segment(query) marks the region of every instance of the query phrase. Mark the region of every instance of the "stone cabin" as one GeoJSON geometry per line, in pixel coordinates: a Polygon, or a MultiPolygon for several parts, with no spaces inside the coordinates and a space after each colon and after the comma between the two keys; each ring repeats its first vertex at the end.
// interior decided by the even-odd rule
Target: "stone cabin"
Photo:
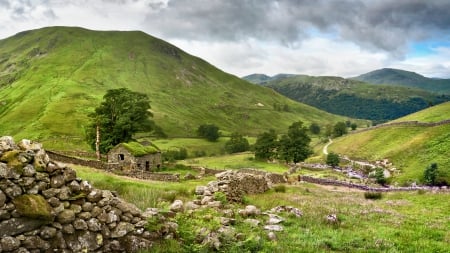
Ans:
{"type": "Polygon", "coordinates": [[[145,146],[137,142],[131,142],[127,143],[121,143],[116,146],[108,152],[107,159],[109,164],[117,164],[123,170],[134,170],[136,169],[146,171],[153,171],[161,166],[162,162],[161,153],[159,149],[155,146],[150,144],[145,146]]]}

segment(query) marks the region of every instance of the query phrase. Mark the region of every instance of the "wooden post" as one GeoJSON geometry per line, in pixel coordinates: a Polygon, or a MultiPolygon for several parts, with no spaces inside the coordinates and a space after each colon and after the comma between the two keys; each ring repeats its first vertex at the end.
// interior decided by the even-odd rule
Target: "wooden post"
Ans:
{"type": "Polygon", "coordinates": [[[96,130],[96,152],[97,160],[100,161],[101,159],[99,147],[100,143],[100,129],[98,124],[97,123],[96,130]]]}

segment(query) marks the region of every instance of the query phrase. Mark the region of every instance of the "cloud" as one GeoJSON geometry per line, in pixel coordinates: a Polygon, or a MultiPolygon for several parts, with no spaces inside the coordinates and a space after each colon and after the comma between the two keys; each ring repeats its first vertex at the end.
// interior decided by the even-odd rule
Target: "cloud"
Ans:
{"type": "Polygon", "coordinates": [[[444,0],[266,0],[71,0],[64,1],[54,0],[0,0],[0,37],[10,36],[20,31],[49,26],[79,26],[96,30],[141,30],[175,44],[191,54],[196,55],[233,74],[243,75],[255,72],[274,74],[282,72],[316,75],[331,75],[352,76],[383,67],[400,67],[431,76],[449,76],[450,70],[447,51],[450,40],[450,1],[444,0]],[[441,50],[427,48],[426,53],[421,55],[414,54],[415,45],[431,45],[430,41],[444,42],[441,50]]]}
{"type": "Polygon", "coordinates": [[[445,32],[450,32],[450,16],[447,12],[450,8],[450,1],[442,0],[433,0],[429,1],[415,0],[406,1],[390,0],[365,1],[359,0],[338,0],[334,1],[324,0],[311,1],[303,0],[261,0],[255,1],[229,0],[225,1],[217,0],[191,0],[187,3],[183,0],[172,0],[157,12],[147,14],[145,27],[167,38],[219,41],[244,41],[250,38],[268,41],[275,41],[288,46],[295,45],[310,37],[312,31],[333,35],[352,42],[362,47],[389,52],[396,56],[404,56],[410,39],[416,41],[438,36],[445,32]]]}

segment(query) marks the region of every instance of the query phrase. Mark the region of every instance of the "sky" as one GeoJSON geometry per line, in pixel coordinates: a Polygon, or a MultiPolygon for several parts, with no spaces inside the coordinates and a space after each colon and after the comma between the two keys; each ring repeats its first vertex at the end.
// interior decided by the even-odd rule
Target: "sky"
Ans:
{"type": "Polygon", "coordinates": [[[319,76],[326,75],[349,77],[355,76],[380,68],[397,68],[415,72],[429,77],[450,78],[450,0],[445,0],[0,0],[0,40],[22,31],[49,26],[77,26],[95,30],[140,30],[169,42],[191,54],[200,57],[226,72],[239,76],[243,76],[255,73],[274,75],[279,73],[302,74],[319,76]]]}

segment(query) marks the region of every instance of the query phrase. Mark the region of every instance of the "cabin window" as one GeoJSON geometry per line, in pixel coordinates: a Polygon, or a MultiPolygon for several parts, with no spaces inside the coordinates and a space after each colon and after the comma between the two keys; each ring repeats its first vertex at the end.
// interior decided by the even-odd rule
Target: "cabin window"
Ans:
{"type": "Polygon", "coordinates": [[[123,161],[125,157],[124,158],[124,154],[118,154],[118,159],[119,161],[123,161]]]}
{"type": "Polygon", "coordinates": [[[146,161],[145,165],[145,169],[148,170],[149,170],[150,166],[150,162],[148,161],[146,161]]]}

